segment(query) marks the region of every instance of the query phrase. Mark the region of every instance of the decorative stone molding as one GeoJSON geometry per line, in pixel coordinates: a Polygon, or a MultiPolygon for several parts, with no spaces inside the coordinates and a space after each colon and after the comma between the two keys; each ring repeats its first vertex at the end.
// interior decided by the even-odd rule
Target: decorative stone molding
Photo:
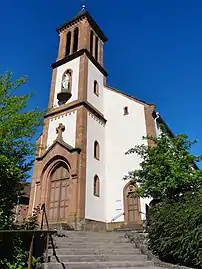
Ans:
{"type": "Polygon", "coordinates": [[[102,121],[92,113],[90,112],[88,112],[88,115],[93,119],[99,123],[100,125],[104,127],[105,125],[106,124],[102,121]]]}
{"type": "Polygon", "coordinates": [[[129,239],[131,244],[132,243],[135,244],[136,247],[140,250],[143,255],[146,255],[149,260],[153,261],[155,267],[156,266],[164,268],[181,269],[194,269],[192,268],[175,264],[171,264],[169,263],[163,262],[151,252],[148,248],[148,234],[146,233],[128,232],[125,235],[125,237],[129,239]]]}

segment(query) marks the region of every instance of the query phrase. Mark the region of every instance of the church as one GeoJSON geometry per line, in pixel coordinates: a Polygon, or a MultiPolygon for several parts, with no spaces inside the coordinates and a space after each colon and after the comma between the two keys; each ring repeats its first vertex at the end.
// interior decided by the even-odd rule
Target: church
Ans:
{"type": "Polygon", "coordinates": [[[149,199],[136,198],[132,195],[137,187],[122,179],[128,172],[138,168],[141,161],[140,157],[135,155],[125,155],[126,151],[136,145],[141,145],[143,136],[151,135],[156,136],[159,132],[158,123],[163,120],[155,110],[155,106],[137,99],[107,85],[106,79],[108,75],[104,65],[104,45],[107,40],[106,36],[87,10],[83,8],[75,17],[57,29],[59,40],[58,56],[56,62],[52,64],[52,80],[48,107],[48,111],[44,118],[43,132],[37,140],[37,148],[33,174],[29,207],[29,214],[33,213],[34,209],[45,203],[49,224],[53,227],[70,227],[77,230],[86,230],[103,231],[131,227],[141,229],[145,220],[149,199]]]}

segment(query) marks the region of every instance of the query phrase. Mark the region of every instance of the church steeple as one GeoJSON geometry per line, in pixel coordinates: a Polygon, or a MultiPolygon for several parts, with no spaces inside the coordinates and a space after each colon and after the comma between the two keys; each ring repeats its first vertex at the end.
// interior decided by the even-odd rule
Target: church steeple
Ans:
{"type": "Polygon", "coordinates": [[[83,50],[87,50],[103,68],[103,46],[107,39],[107,38],[101,29],[90,15],[84,6],[83,6],[82,10],[74,17],[71,20],[57,28],[57,31],[60,37],[59,47],[58,54],[58,61],[62,59],[70,56],[79,51],[83,50]]]}

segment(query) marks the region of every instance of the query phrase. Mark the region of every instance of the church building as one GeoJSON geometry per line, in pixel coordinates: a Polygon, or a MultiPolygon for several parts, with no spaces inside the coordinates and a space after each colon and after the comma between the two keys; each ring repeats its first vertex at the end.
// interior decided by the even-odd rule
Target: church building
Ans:
{"type": "Polygon", "coordinates": [[[56,227],[68,226],[74,229],[80,229],[101,231],[129,227],[141,228],[145,219],[149,199],[136,198],[132,195],[137,187],[122,179],[128,172],[138,168],[141,161],[140,157],[134,154],[125,156],[126,151],[135,146],[143,143],[142,137],[149,135],[157,136],[158,132],[158,123],[161,118],[155,110],[155,105],[147,103],[111,87],[106,83],[107,73],[104,64],[104,45],[107,40],[106,36],[84,7],[73,19],[58,28],[59,42],[58,56],[56,62],[52,64],[52,80],[48,107],[48,111],[44,118],[43,132],[37,141],[37,149],[32,182],[29,209],[29,214],[33,213],[34,209],[45,203],[49,224],[56,227]]]}

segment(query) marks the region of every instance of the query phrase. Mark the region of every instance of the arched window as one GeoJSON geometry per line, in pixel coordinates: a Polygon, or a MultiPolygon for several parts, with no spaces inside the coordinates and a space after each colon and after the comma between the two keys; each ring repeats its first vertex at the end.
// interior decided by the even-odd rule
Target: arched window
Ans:
{"type": "Polygon", "coordinates": [[[98,37],[96,37],[95,46],[95,59],[98,60],[98,41],[99,43],[98,37]]]}
{"type": "Polygon", "coordinates": [[[97,81],[94,81],[94,94],[98,96],[99,96],[99,89],[97,81]]]}
{"type": "Polygon", "coordinates": [[[128,115],[129,114],[128,109],[128,107],[126,105],[124,108],[124,115],[128,115]]]}
{"type": "Polygon", "coordinates": [[[95,141],[94,144],[94,158],[98,160],[100,160],[100,147],[98,141],[95,141]]]}
{"type": "Polygon", "coordinates": [[[90,38],[90,53],[93,54],[93,43],[94,35],[92,30],[91,29],[90,38]]]}
{"type": "Polygon", "coordinates": [[[73,53],[75,53],[78,49],[78,42],[79,28],[77,28],[79,27],[75,28],[74,33],[74,40],[73,49],[73,53]]]}
{"type": "Polygon", "coordinates": [[[66,164],[60,163],[53,169],[53,170],[51,174],[51,181],[55,181],[64,179],[68,179],[69,177],[69,169],[66,164]]]}
{"type": "Polygon", "coordinates": [[[96,175],[94,176],[94,180],[93,185],[94,183],[93,188],[93,192],[94,196],[95,196],[99,197],[100,195],[100,181],[98,176],[96,175]]]}
{"type": "Polygon", "coordinates": [[[70,54],[71,42],[71,33],[70,30],[67,34],[66,39],[66,54],[64,55],[68,56],[70,54]]]}

